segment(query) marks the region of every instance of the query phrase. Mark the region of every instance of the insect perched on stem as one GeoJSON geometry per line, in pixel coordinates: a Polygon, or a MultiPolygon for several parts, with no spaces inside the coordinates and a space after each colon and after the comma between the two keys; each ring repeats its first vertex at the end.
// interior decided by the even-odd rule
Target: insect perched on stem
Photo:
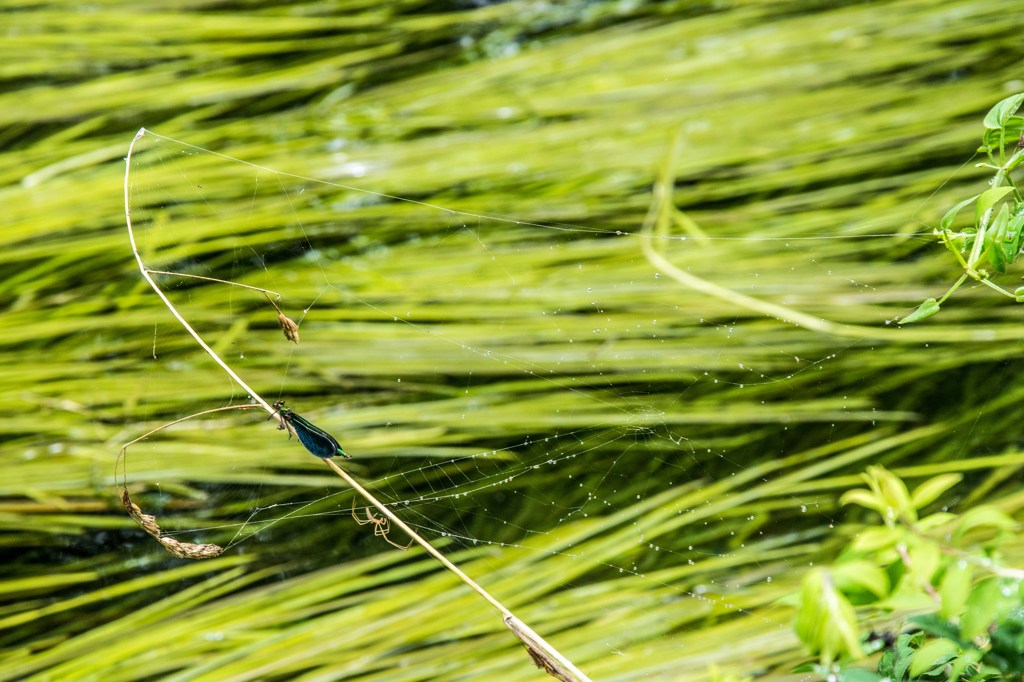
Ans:
{"type": "Polygon", "coordinates": [[[295,433],[305,448],[315,456],[325,459],[340,455],[346,459],[351,459],[334,437],[284,406],[284,401],[275,402],[273,406],[277,411],[280,421],[279,430],[288,430],[295,433]]]}
{"type": "Polygon", "coordinates": [[[364,508],[365,518],[360,517],[357,513],[355,502],[353,497],[352,516],[359,525],[374,524],[374,535],[380,537],[393,546],[404,551],[409,549],[413,543],[413,539],[406,545],[401,545],[391,540],[388,536],[390,529],[390,520],[384,516],[374,516],[371,512],[369,507],[364,508]]]}

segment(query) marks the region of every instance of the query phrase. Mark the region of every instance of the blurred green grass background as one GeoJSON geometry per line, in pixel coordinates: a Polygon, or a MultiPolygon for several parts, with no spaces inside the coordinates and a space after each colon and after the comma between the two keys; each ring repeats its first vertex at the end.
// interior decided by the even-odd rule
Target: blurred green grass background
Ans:
{"type": "MultiPolygon", "coordinates": [[[[986,499],[1020,516],[1021,404],[1016,378],[1021,310],[981,289],[964,291],[936,318],[908,333],[853,339],[809,331],[689,290],[656,273],[640,252],[639,235],[659,173],[672,166],[671,201],[713,238],[668,241],[663,254],[690,273],[820,318],[880,331],[956,277],[956,266],[927,235],[940,214],[986,177],[968,163],[990,105],[1024,86],[1016,3],[906,1],[859,3],[526,2],[195,2],[6,5],[0,9],[0,140],[2,377],[0,679],[548,680],[485,606],[419,552],[396,552],[348,519],[350,497],[330,498],[309,509],[333,514],[273,526],[214,560],[189,564],[173,559],[132,524],[118,503],[113,461],[121,444],[173,418],[243,398],[184,338],[137,274],[124,229],[121,186],[128,143],[139,127],[270,168],[515,222],[447,216],[444,211],[352,194],[285,200],[301,182],[254,191],[254,173],[210,154],[191,159],[210,181],[191,202],[179,144],[161,141],[140,167],[135,198],[190,222],[179,247],[201,264],[237,259],[231,244],[287,245],[287,229],[301,227],[319,259],[278,257],[268,281],[290,283],[286,302],[316,303],[293,352],[239,294],[202,286],[179,291],[194,317],[216,327],[227,348],[249,335],[281,345],[246,362],[246,377],[285,390],[315,411],[355,456],[352,470],[403,501],[456,480],[490,482],[515,460],[482,464],[467,456],[495,449],[540,458],[539,435],[582,429],[580,442],[554,441],[554,464],[493,487],[471,507],[450,500],[417,519],[477,579],[596,680],[708,680],[709,665],[764,679],[801,679],[787,670],[801,660],[783,598],[808,564],[828,560],[846,531],[836,501],[867,462],[882,462],[911,481],[943,471],[967,472],[952,508],[986,499]],[[388,324],[381,312],[415,310],[417,326],[388,324]],[[562,517],[545,498],[591,512],[562,517]],[[461,529],[480,544],[440,536],[439,529],[461,529]],[[514,359],[511,368],[466,346],[514,359]],[[587,490],[600,490],[602,505],[588,507],[587,490]]],[[[244,517],[254,489],[262,506],[321,498],[339,486],[306,452],[270,435],[273,426],[236,419],[196,422],[131,454],[128,480],[165,527],[196,528],[244,517]]]]}

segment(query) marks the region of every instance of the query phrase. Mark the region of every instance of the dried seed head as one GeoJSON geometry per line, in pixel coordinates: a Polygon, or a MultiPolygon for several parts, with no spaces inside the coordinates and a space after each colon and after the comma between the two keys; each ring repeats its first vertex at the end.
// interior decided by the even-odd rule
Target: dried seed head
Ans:
{"type": "Polygon", "coordinates": [[[161,531],[155,520],[155,516],[144,514],[141,510],[139,506],[132,501],[127,490],[128,489],[124,489],[121,496],[123,504],[130,517],[134,520],[148,533],[154,537],[159,538],[161,534],[161,531]]]}
{"type": "Polygon", "coordinates": [[[286,338],[296,344],[299,344],[299,329],[297,324],[292,320],[279,311],[278,316],[278,322],[281,327],[286,338]]]}
{"type": "Polygon", "coordinates": [[[168,552],[178,558],[199,560],[217,557],[224,551],[222,547],[214,544],[197,544],[181,542],[169,537],[160,537],[158,539],[168,552]]]}
{"type": "Polygon", "coordinates": [[[213,558],[220,555],[224,550],[220,546],[212,544],[197,544],[181,542],[172,538],[163,536],[154,516],[143,513],[138,505],[131,500],[128,491],[124,489],[121,496],[123,504],[130,517],[134,520],[149,534],[160,542],[168,552],[178,558],[199,559],[213,558]]]}

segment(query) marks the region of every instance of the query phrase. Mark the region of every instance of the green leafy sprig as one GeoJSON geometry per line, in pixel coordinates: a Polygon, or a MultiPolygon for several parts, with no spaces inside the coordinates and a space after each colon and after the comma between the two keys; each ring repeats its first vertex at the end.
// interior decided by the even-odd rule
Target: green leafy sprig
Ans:
{"type": "Polygon", "coordinates": [[[868,487],[850,490],[841,497],[842,504],[854,504],[877,512],[882,523],[859,530],[834,566],[814,568],[805,575],[798,601],[796,633],[816,660],[801,667],[834,682],[912,682],[1024,680],[1024,571],[1003,567],[1000,550],[1008,542],[1019,542],[1016,520],[992,506],[980,505],[958,515],[944,510],[922,516],[922,510],[943,498],[961,479],[960,474],[943,474],[925,481],[911,492],[900,478],[880,466],[871,466],[862,477],[868,487]],[[913,613],[894,634],[865,634],[862,621],[913,613]],[[852,662],[883,649],[876,671],[850,667],[852,662]]]}
{"type": "Polygon", "coordinates": [[[991,280],[992,274],[983,266],[987,265],[997,273],[1004,273],[1020,256],[1024,247],[1024,200],[1011,175],[1024,160],[1024,116],[1017,115],[1024,101],[1024,93],[1018,93],[999,102],[989,111],[984,120],[985,131],[978,151],[986,154],[989,161],[978,165],[995,170],[987,190],[957,203],[942,218],[934,234],[953,253],[964,272],[942,297],[927,299],[912,313],[901,320],[902,325],[922,320],[938,313],[942,304],[970,278],[1019,302],[1024,302],[1024,286],[1011,293],[991,280]],[[975,208],[972,225],[958,229],[952,227],[961,211],[973,204],[975,208]]]}

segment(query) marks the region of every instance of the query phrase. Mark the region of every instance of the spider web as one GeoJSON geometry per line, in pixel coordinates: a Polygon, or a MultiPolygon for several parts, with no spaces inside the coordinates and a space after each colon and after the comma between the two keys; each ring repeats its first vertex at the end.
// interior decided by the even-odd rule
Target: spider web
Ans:
{"type": "MultiPolygon", "coordinates": [[[[145,131],[129,161],[130,212],[142,261],[179,312],[214,350],[268,402],[280,401],[337,438],[353,459],[343,465],[421,535],[448,551],[483,547],[504,548],[556,560],[567,581],[579,583],[616,573],[669,588],[670,593],[738,614],[779,596],[739,591],[816,560],[820,541],[834,525],[836,480],[846,480],[878,451],[871,446],[913,418],[906,410],[886,409],[857,387],[857,365],[873,341],[836,339],[824,348],[815,335],[688,290],[652,266],[641,251],[643,211],[601,224],[485,214],[467,197],[454,196],[444,206],[263,167],[145,131]],[[289,343],[278,325],[275,306],[299,324],[300,343],[289,343]]],[[[329,563],[358,552],[392,551],[365,521],[377,518],[317,460],[255,409],[197,418],[131,446],[126,475],[172,535],[191,542],[219,542],[229,550],[287,556],[330,537],[314,563],[329,563]]],[[[727,222],[706,238],[676,230],[660,237],[668,255],[696,276],[721,279],[720,263],[729,262],[728,287],[755,296],[782,297],[796,309],[818,306],[814,278],[827,279],[839,298],[860,302],[877,293],[876,272],[831,256],[830,245],[855,240],[868,252],[892,240],[903,215],[888,223],[824,233],[774,223],[753,238],[727,222]]],[[[140,282],[139,327],[152,332],[152,357],[131,414],[142,432],[194,412],[250,403],[250,397],[202,351],[140,282]]],[[[356,163],[313,172],[335,178],[369,171],[356,163]]],[[[765,621],[781,629],[789,623],[769,611],[765,621]]],[[[406,544],[394,528],[387,538],[406,544]]]]}

